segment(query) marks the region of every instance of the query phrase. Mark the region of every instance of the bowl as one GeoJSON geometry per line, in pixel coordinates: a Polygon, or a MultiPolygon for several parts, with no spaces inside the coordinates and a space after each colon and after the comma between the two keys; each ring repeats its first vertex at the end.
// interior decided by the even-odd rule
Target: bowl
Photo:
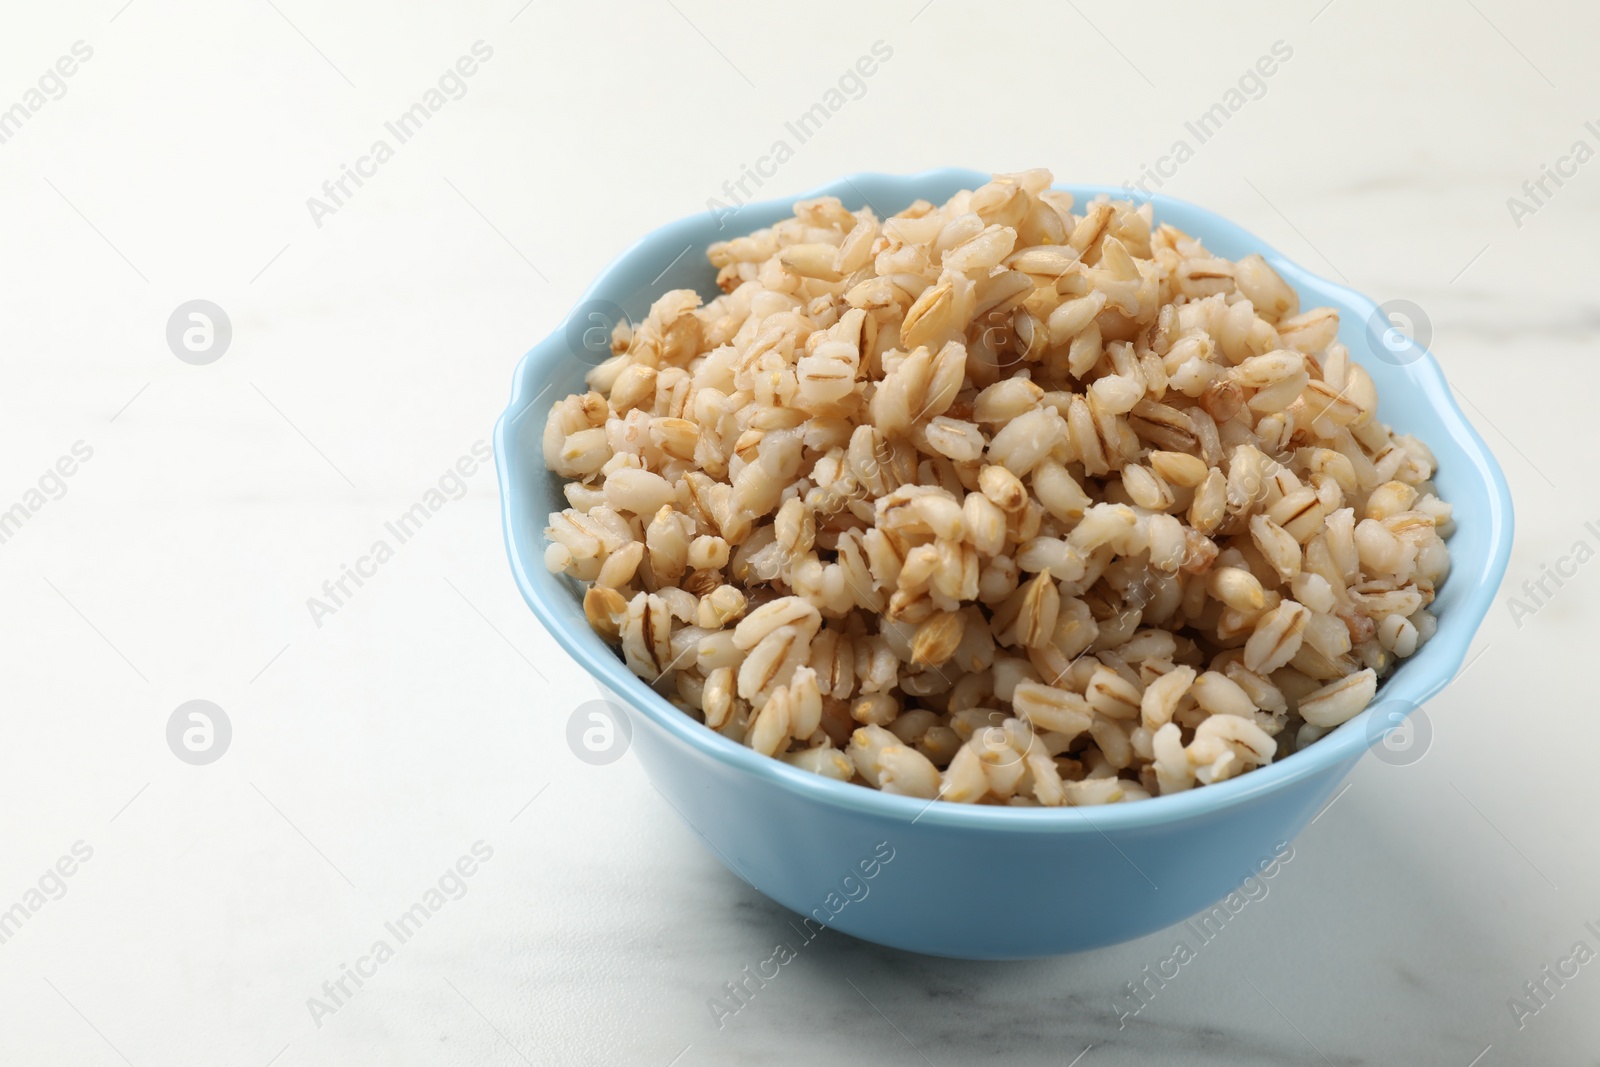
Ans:
{"type": "MultiPolygon", "coordinates": [[[[686,287],[717,295],[705,246],[786,218],[796,200],[828,195],[887,217],[921,197],[936,202],[989,180],[976,170],[942,169],[909,176],[857,174],[799,195],[681,219],[646,236],[603,271],[559,328],[524,357],[515,372],[511,400],[493,432],[505,538],[515,581],[535,615],[629,721],[633,749],[657,790],[725,866],[764,895],[802,916],[806,937],[822,925],[882,945],[950,958],[1017,959],[1064,954],[1136,938],[1228,902],[1247,877],[1275,874],[1276,857],[1331,796],[1364,753],[1453,678],[1506,570],[1512,537],[1512,504],[1502,471],[1456,404],[1437,362],[1425,349],[1390,331],[1387,315],[1368,298],[1306,271],[1238,226],[1201,207],[1160,195],[1151,198],[1157,221],[1171,222],[1228,259],[1259,251],[1300,294],[1303,307],[1331,305],[1341,312],[1340,339],[1370,373],[1380,392],[1379,418],[1426,441],[1440,462],[1435,485],[1455,510],[1451,574],[1437,595],[1438,633],[1385,681],[1371,707],[1302,751],[1234,779],[1170,796],[1094,808],[1012,808],[923,801],[829,780],[756,753],[695,722],[641,682],[585,622],[578,583],[546,571],[542,561],[548,512],[565,507],[560,478],[544,469],[539,439],[552,402],[583,387],[583,374],[606,355],[610,326],[621,313],[639,322],[661,292],[686,287]]],[[[1127,197],[1114,187],[1061,184],[1081,202],[1102,193],[1127,197]]]]}

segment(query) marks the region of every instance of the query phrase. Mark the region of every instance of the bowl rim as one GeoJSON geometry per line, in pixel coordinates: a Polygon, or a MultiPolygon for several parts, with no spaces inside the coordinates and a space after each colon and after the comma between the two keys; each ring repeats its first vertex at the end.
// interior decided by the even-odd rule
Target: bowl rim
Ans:
{"type": "MultiPolygon", "coordinates": [[[[537,559],[524,560],[517,549],[514,498],[530,489],[513,481],[512,428],[544,394],[526,398],[567,353],[564,339],[577,313],[600,294],[635,256],[664,243],[676,248],[705,220],[698,212],[651,231],[621,253],[599,273],[553,330],[521,358],[514,372],[511,399],[495,424],[493,436],[504,538],[513,575],[525,601],[556,642],[598,682],[681,743],[737,771],[753,775],[778,788],[828,806],[894,821],[1021,833],[1089,833],[1153,827],[1211,816],[1358,759],[1375,739],[1370,727],[1376,708],[1397,698],[1416,709],[1454,679],[1507,569],[1514,528],[1511,492],[1498,463],[1455,401],[1438,361],[1425,346],[1402,370],[1413,387],[1432,403],[1449,439],[1487,491],[1488,513],[1473,519],[1489,525],[1486,553],[1475,561],[1452,557],[1450,581],[1471,586],[1440,620],[1437,631],[1415,658],[1406,661],[1383,683],[1385,697],[1303,750],[1227,781],[1135,802],[1089,807],[1015,807],[945,803],[888,794],[808,772],[734,742],[690,718],[648,687],[592,630],[570,631],[558,617],[550,598],[570,596],[570,590],[537,559]]],[[[1206,208],[1178,198],[1105,185],[1058,182],[1052,186],[1087,200],[1101,194],[1152,204],[1159,218],[1166,207],[1203,217],[1207,230],[1196,235],[1207,242],[1220,236],[1247,243],[1298,288],[1307,283],[1368,321],[1380,311],[1373,299],[1304,268],[1239,225],[1206,208]]],[[[976,188],[992,176],[968,168],[937,168],[906,175],[858,172],[796,194],[740,204],[731,216],[790,208],[797,201],[824,196],[865,200],[859,184],[901,183],[909,193],[930,185],[976,188]]]]}

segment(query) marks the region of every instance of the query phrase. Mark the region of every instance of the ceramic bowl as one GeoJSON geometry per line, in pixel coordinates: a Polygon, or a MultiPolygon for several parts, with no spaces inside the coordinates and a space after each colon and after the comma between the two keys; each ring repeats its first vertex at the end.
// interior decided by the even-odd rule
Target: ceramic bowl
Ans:
{"type": "MultiPolygon", "coordinates": [[[[506,544],[517,585],[540,622],[630,721],[632,749],[659,792],[728,868],[766,896],[816,923],[883,945],[942,956],[991,959],[1040,957],[1082,950],[1143,936],[1212,907],[1266,865],[1311,820],[1362,756],[1453,678],[1505,572],[1512,538],[1512,504],[1503,473],[1456,403],[1434,356],[1395,332],[1372,300],[1304,269],[1228,220],[1195,205],[1158,195],[1152,198],[1155,217],[1198,237],[1216,254],[1232,259],[1259,251],[1300,294],[1302,307],[1333,306],[1341,313],[1340,339],[1372,376],[1382,397],[1378,417],[1428,443],[1438,460],[1438,493],[1453,506],[1452,571],[1433,605],[1439,621],[1436,635],[1385,680],[1372,707],[1304,750],[1232,780],[1166,797],[1104,807],[1047,809],[932,803],[829,780],[758,754],[694,722],[635,677],[585,622],[578,584],[543,567],[547,516],[565,506],[558,479],[542,463],[539,437],[552,402],[583,387],[583,375],[605,356],[610,327],[620,313],[638,322],[661,292],[686,287],[717,296],[706,245],[787,218],[796,200],[834,194],[852,210],[868,204],[883,218],[922,198],[937,202],[989,179],[976,171],[944,169],[908,176],[858,174],[795,196],[682,219],[648,234],[601,273],[569,316],[516,367],[511,399],[494,432],[506,544]]],[[[1063,184],[1081,203],[1115,188],[1063,184]]]]}

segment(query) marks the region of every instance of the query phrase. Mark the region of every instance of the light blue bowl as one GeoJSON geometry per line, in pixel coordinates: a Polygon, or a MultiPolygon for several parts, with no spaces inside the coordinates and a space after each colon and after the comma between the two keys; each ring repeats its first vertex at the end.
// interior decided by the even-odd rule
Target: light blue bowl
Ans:
{"type": "MultiPolygon", "coordinates": [[[[1228,259],[1259,251],[1300,293],[1302,307],[1330,305],[1341,311],[1341,340],[1372,375],[1381,395],[1380,418],[1428,443],[1440,463],[1436,485],[1455,510],[1451,575],[1436,599],[1438,634],[1385,682],[1373,707],[1301,752],[1230,781],[1168,797],[1091,809],[1025,809],[926,802],[828,780],[755,753],[694,722],[642,683],[586,624],[576,584],[548,573],[542,563],[547,513],[565,506],[558,479],[543,466],[539,438],[552,401],[584,387],[586,330],[602,323],[593,310],[609,301],[638,322],[662,291],[687,287],[714,297],[714,273],[702,255],[706,245],[786,218],[795,200],[832,194],[854,209],[869,203],[882,218],[921,198],[938,202],[989,177],[971,170],[944,169],[911,176],[859,174],[791,198],[748,204],[718,221],[709,212],[675,222],[648,235],[604,270],[563,325],[522,359],[494,437],[508,553],[518,586],[541,623],[631,719],[633,748],[657,789],[729,868],[767,896],[794,911],[869,942],[941,956],[990,959],[1033,958],[1088,949],[1138,937],[1173,924],[1220,901],[1305,826],[1389,723],[1389,709],[1418,707],[1453,678],[1503,576],[1512,541],[1512,506],[1504,474],[1454,401],[1437,361],[1423,350],[1378,354],[1373,300],[1311,274],[1233,223],[1193,204],[1154,196],[1155,219],[1174,224],[1228,259]]],[[[1102,193],[1125,195],[1112,187],[1063,185],[1082,202],[1102,193]]]]}

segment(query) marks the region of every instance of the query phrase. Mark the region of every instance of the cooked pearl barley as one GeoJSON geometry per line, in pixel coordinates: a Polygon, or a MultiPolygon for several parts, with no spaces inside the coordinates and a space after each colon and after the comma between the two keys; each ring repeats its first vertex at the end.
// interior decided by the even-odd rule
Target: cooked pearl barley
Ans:
{"type": "Polygon", "coordinates": [[[1338,339],[1337,311],[1300,308],[1298,294],[1260,254],[1222,260],[1142,206],[1102,198],[1079,206],[1033,170],[883,220],[827,197],[796,203],[794,217],[708,249],[722,294],[708,303],[689,289],[664,293],[636,327],[613,334],[612,357],[588,374],[589,391],[552,404],[539,446],[569,505],[550,516],[545,566],[585,583],[584,617],[642,679],[726,737],[815,774],[933,801],[1051,807],[1126,802],[1224,781],[1306,746],[1368,706],[1383,676],[1435,634],[1429,607],[1449,568],[1450,506],[1436,495],[1433,454],[1378,422],[1374,381],[1338,339]]]}
{"type": "Polygon", "coordinates": [[[1299,713],[1306,722],[1314,726],[1330,727],[1342,724],[1367,706],[1376,690],[1376,672],[1370,668],[1340,678],[1314,691],[1299,701],[1299,713]]]}
{"type": "Polygon", "coordinates": [[[1191,692],[1196,702],[1213,716],[1225,715],[1248,717],[1253,713],[1255,706],[1243,689],[1225,675],[1216,671],[1208,671],[1200,675],[1192,687],[1191,692]]]}
{"type": "Polygon", "coordinates": [[[676,493],[671,483],[658,474],[637,468],[625,467],[615,470],[606,476],[604,488],[608,505],[620,511],[629,511],[639,515],[652,515],[675,498],[676,493]]]}
{"type": "Polygon", "coordinates": [[[687,552],[687,562],[694,570],[719,570],[728,564],[730,553],[728,542],[721,537],[707,536],[696,537],[689,545],[687,552]]]}
{"type": "Polygon", "coordinates": [[[892,748],[903,749],[898,740],[892,733],[880,727],[868,725],[856,730],[850,736],[847,754],[855,765],[858,773],[875,787],[879,787],[883,766],[883,754],[886,749],[892,748]]]}
{"type": "Polygon", "coordinates": [[[855,774],[854,763],[839,750],[829,747],[820,747],[782,754],[781,758],[792,765],[811,772],[840,781],[849,781],[855,774]]]}
{"type": "Polygon", "coordinates": [[[895,745],[882,749],[879,760],[880,788],[886,792],[928,799],[935,797],[939,791],[940,781],[939,769],[924,755],[915,749],[901,745],[895,745]]]}

